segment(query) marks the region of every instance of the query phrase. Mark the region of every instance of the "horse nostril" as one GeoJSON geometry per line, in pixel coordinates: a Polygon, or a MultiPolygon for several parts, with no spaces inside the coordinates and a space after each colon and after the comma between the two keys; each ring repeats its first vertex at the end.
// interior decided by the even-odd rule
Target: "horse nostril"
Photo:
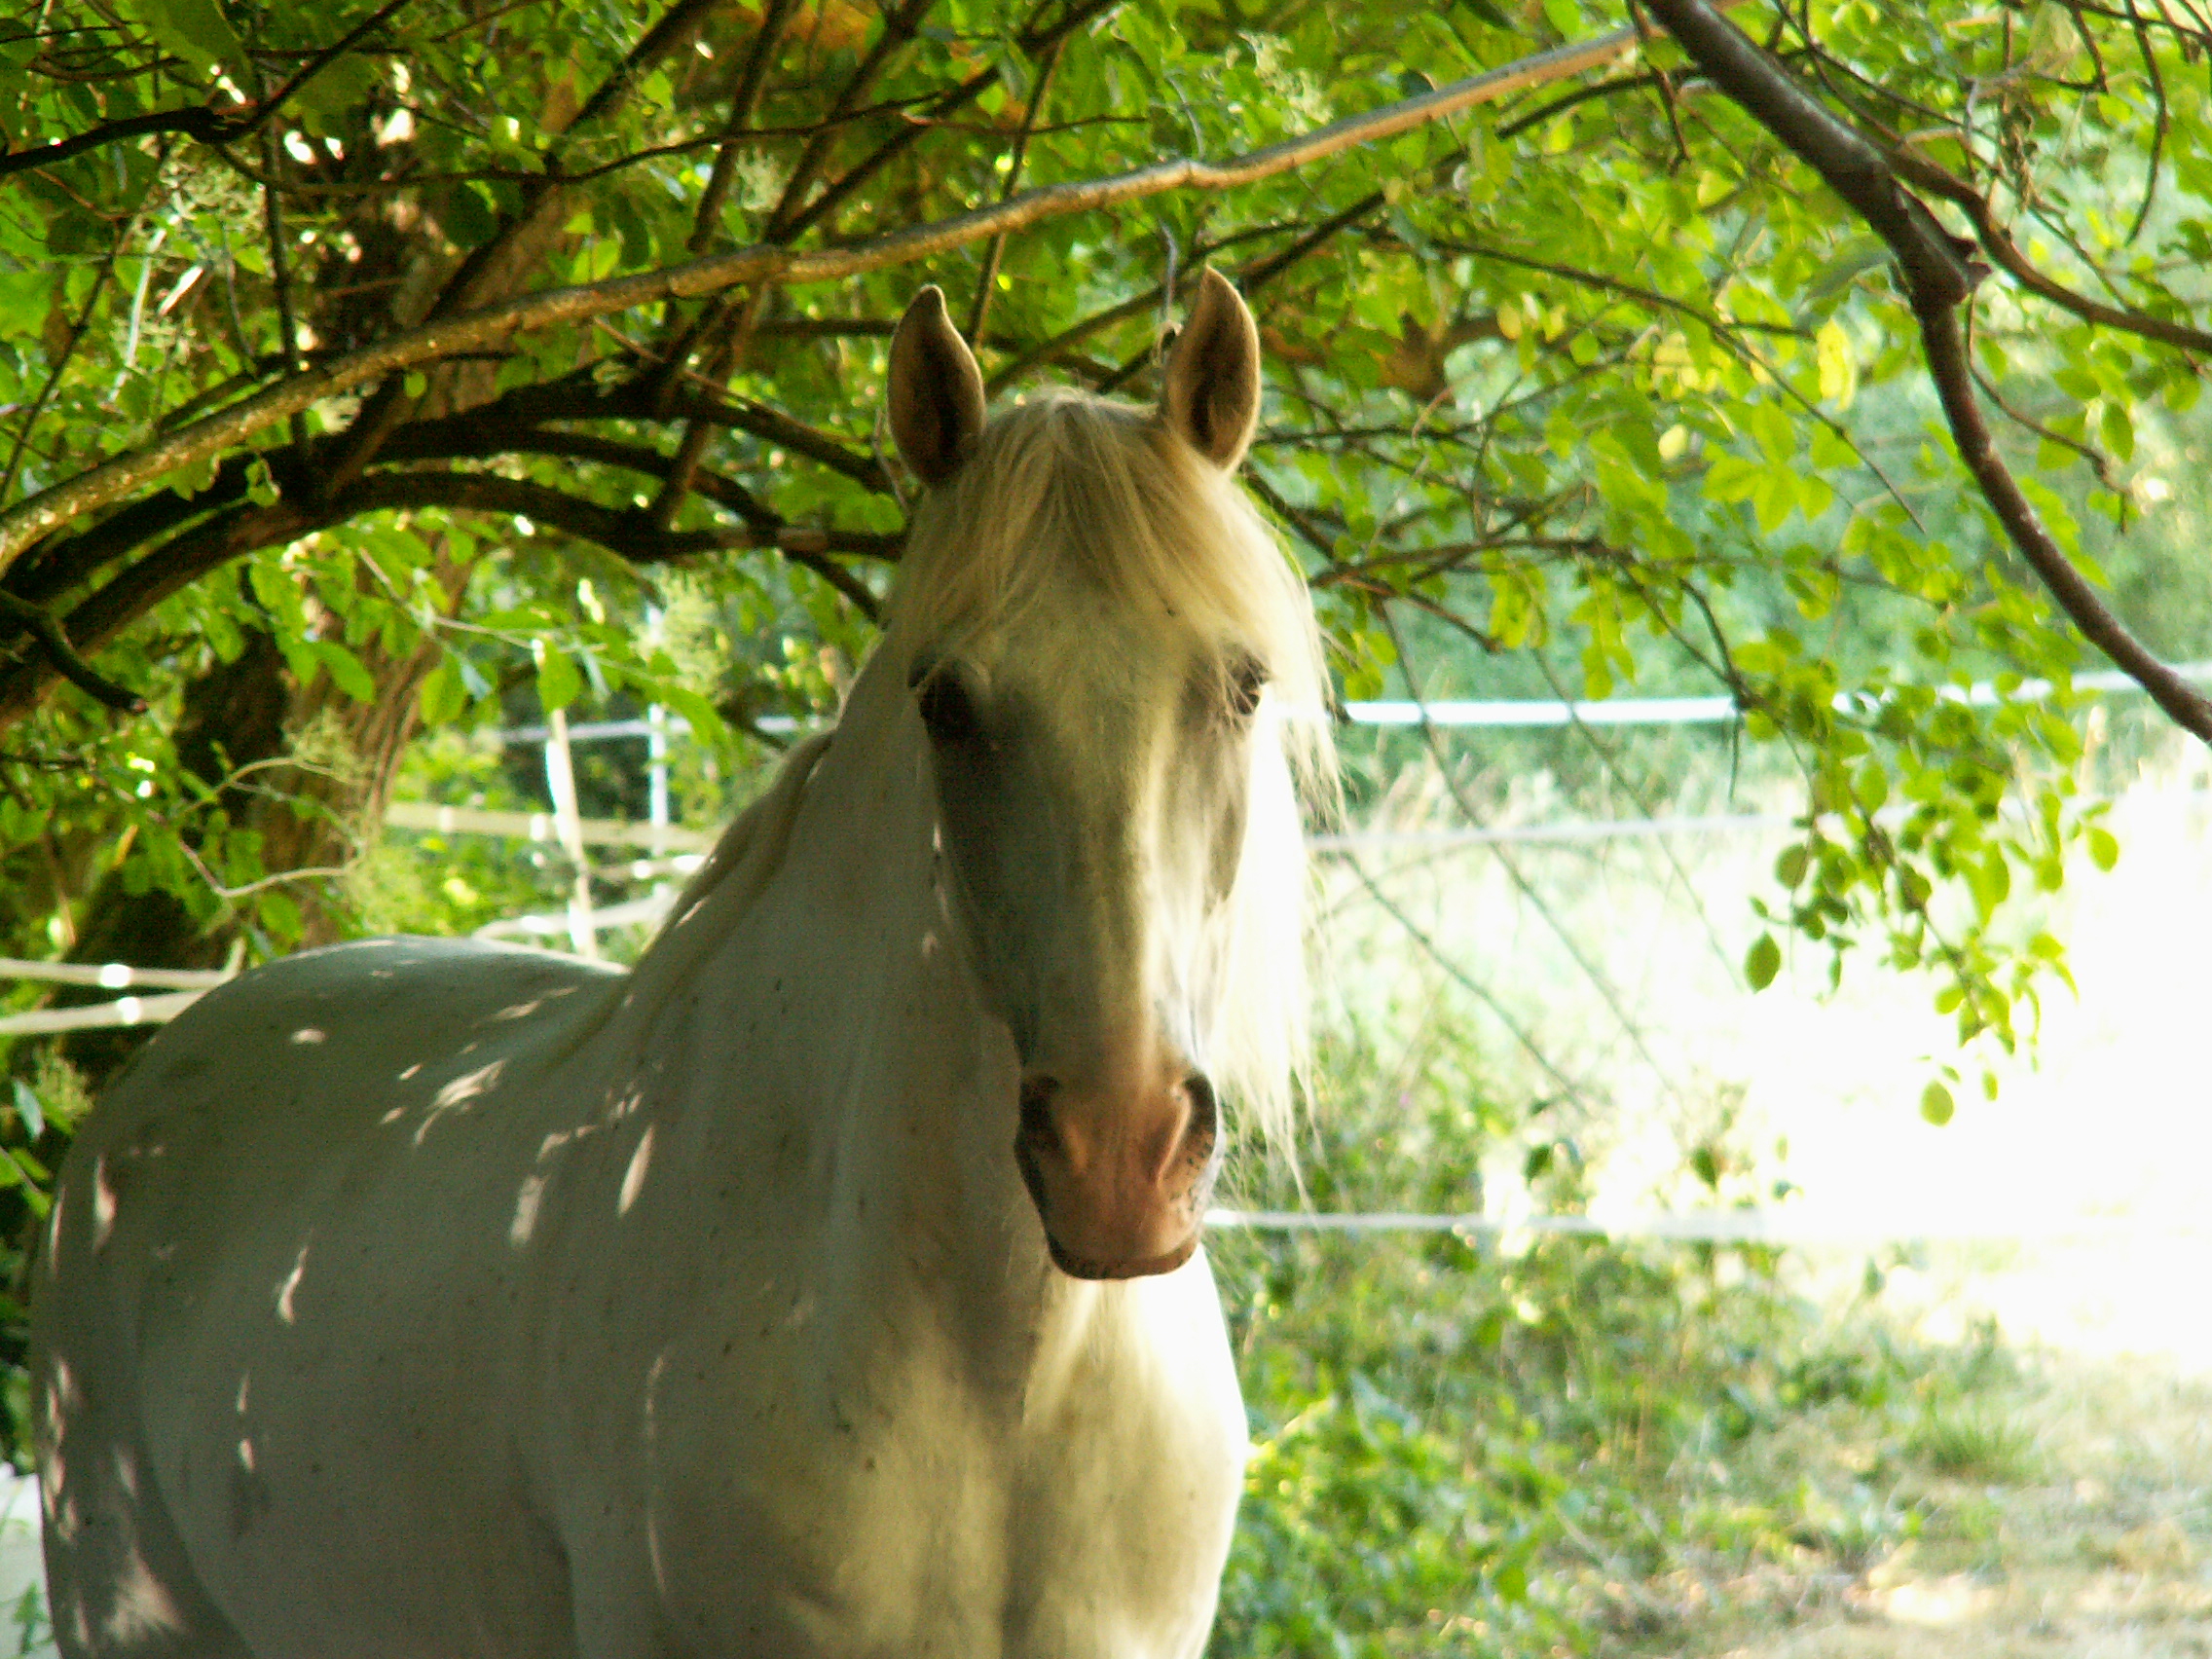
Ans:
{"type": "Polygon", "coordinates": [[[1058,1080],[1046,1075],[1033,1075],[1024,1078],[1019,1088],[1019,1135],[1022,1140],[1051,1148],[1057,1148],[1058,1139],[1051,1106],[1060,1088],[1058,1080]]]}
{"type": "Polygon", "coordinates": [[[1202,1073],[1193,1073],[1184,1080],[1183,1090],[1190,1104],[1190,1119],[1185,1132],[1187,1139],[1195,1142],[1201,1138],[1210,1141],[1217,1132],[1218,1121],[1216,1097],[1209,1080],[1202,1073]]]}
{"type": "Polygon", "coordinates": [[[1178,1161],[1186,1167],[1195,1169],[1197,1179],[1202,1184],[1215,1153],[1218,1134],[1218,1112],[1216,1096],[1209,1080],[1201,1074],[1193,1073],[1183,1082],[1182,1088],[1189,1105],[1189,1116],[1177,1152],[1178,1161]]]}

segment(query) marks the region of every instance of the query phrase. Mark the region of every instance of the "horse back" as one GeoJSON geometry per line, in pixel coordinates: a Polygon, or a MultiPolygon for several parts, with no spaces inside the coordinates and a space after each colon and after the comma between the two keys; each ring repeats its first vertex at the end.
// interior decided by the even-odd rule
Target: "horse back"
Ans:
{"type": "MultiPolygon", "coordinates": [[[[88,1118],[62,1169],[35,1287],[33,1365],[56,1628],[70,1652],[220,1652],[234,1621],[245,1651],[327,1651],[255,1588],[262,1583],[343,1585],[352,1556],[407,1540],[412,1554],[481,1567],[452,1579],[426,1569],[417,1597],[388,1598],[360,1639],[383,1652],[433,1651],[457,1612],[535,1652],[560,1650],[539,1587],[558,1574],[557,1545],[528,1527],[509,1437],[486,1426],[500,1411],[502,1302],[523,1296],[499,1245],[513,1200],[510,1171],[567,1105],[542,1086],[621,983],[606,971],[547,954],[461,941],[394,939],[303,953],[216,989],[145,1048],[88,1118]],[[176,1625],[175,1644],[66,1640],[69,1621],[95,1637],[136,1619],[155,1635],[176,1625]],[[497,1518],[452,1496],[483,1491],[497,1518]],[[496,1606],[501,1585],[517,1586],[517,1605],[496,1606]]],[[[313,1621],[317,1595],[293,1593],[300,1616],[313,1621]]]]}

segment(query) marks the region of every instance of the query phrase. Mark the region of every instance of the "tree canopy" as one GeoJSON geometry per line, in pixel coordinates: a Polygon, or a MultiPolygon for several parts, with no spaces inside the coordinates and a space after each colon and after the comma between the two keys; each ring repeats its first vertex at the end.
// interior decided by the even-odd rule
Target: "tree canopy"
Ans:
{"type": "Polygon", "coordinates": [[[910,490],[877,424],[885,344],[909,294],[941,283],[998,396],[1050,381],[1148,397],[1164,334],[1202,265],[1231,274],[1261,314],[1270,362],[1266,425],[1247,476],[1314,586],[1346,693],[1720,688],[1743,710],[1742,734],[1803,780],[1804,819],[1745,968],[1761,984],[1787,933],[1935,975],[1963,1037],[2008,1044],[2061,947],[2007,906],[2113,846],[2080,789],[2072,675],[2109,653],[2198,736],[2212,714],[2159,655],[2207,654],[2193,411],[2211,336],[2210,18],[2188,1],[1918,7],[1464,0],[1415,10],[1364,0],[394,0],[306,9],[228,0],[39,0],[0,28],[0,915],[16,952],[200,966],[373,923],[343,883],[419,735],[497,724],[520,690],[546,708],[664,706],[733,755],[765,740],[760,716],[829,712],[895,571],[910,490]]]}

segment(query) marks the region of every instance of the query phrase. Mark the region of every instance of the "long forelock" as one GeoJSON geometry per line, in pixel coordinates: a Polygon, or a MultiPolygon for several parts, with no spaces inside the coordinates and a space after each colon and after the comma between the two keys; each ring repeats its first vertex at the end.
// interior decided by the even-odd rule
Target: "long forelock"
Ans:
{"type": "Polygon", "coordinates": [[[1325,665],[1305,580],[1239,486],[1143,411],[1076,393],[1049,393],[1002,413],[985,430],[954,478],[928,498],[915,513],[887,624],[894,643],[957,652],[963,640],[1018,636],[1021,614],[1050,587],[1049,577],[1071,563],[1124,603],[1175,616],[1198,631],[1257,652],[1271,676],[1255,737],[1245,842],[1234,890],[1213,926],[1219,983],[1210,1065],[1225,1093],[1253,1113],[1271,1138],[1286,1137],[1307,1054],[1304,923],[1308,884],[1299,797],[1325,811],[1334,801],[1334,756],[1328,729],[1325,665]]]}

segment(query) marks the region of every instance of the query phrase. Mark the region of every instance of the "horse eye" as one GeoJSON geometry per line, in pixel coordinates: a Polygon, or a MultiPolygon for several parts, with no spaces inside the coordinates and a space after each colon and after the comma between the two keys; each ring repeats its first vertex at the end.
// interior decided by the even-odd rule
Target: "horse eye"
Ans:
{"type": "Polygon", "coordinates": [[[957,674],[948,669],[938,669],[922,679],[916,688],[917,709],[933,741],[940,745],[960,745],[979,736],[982,725],[974,702],[957,674]]]}
{"type": "Polygon", "coordinates": [[[1265,666],[1255,659],[1246,656],[1234,665],[1230,675],[1229,691],[1230,705],[1239,719],[1248,718],[1255,712],[1261,693],[1270,679],[1265,666]]]}

